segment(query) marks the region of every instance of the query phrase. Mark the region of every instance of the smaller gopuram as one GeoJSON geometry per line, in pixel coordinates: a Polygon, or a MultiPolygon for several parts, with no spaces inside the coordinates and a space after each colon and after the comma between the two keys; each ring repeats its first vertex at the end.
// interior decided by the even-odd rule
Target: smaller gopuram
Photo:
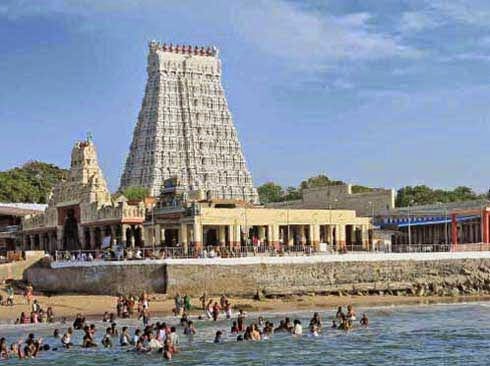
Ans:
{"type": "Polygon", "coordinates": [[[76,143],[72,150],[70,170],[66,179],[59,182],[55,185],[51,192],[46,210],[40,214],[29,215],[24,218],[22,223],[23,231],[23,245],[25,250],[43,250],[52,253],[58,250],[64,250],[95,249],[100,248],[105,244],[115,242],[130,245],[143,245],[142,224],[145,218],[145,206],[143,202],[130,202],[122,195],[112,197],[98,163],[96,148],[91,138],[76,143]]]}

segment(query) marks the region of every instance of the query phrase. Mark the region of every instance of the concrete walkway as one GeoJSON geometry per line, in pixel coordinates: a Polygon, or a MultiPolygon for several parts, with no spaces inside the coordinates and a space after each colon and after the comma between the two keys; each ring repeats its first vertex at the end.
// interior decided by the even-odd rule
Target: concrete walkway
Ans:
{"type": "Polygon", "coordinates": [[[52,262],[50,267],[54,268],[110,266],[142,265],[146,264],[207,265],[232,265],[265,264],[312,263],[341,262],[365,262],[388,261],[430,261],[447,260],[470,259],[490,259],[490,252],[446,252],[424,253],[369,253],[330,254],[305,256],[261,256],[234,258],[206,258],[186,259],[142,260],[120,261],[64,262],[52,262]]]}

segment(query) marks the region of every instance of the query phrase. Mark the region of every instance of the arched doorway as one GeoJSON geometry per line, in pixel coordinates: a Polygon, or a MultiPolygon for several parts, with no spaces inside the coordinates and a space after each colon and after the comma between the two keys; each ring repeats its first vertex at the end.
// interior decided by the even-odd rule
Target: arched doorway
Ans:
{"type": "Polygon", "coordinates": [[[63,229],[63,248],[66,250],[76,250],[80,248],[79,242],[78,231],[78,224],[75,215],[74,209],[69,209],[67,210],[63,229]]]}

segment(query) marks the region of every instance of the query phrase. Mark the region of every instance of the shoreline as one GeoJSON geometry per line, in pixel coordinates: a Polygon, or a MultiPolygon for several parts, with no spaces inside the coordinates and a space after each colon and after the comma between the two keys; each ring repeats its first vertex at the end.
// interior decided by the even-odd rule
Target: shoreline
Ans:
{"type": "MultiPolygon", "coordinates": [[[[355,307],[367,308],[381,306],[426,305],[467,303],[472,302],[490,301],[490,295],[476,296],[428,296],[424,297],[410,296],[375,295],[369,296],[349,296],[299,295],[272,299],[266,298],[259,300],[242,297],[229,297],[235,312],[241,307],[244,311],[257,313],[264,312],[289,312],[326,309],[334,310],[339,306],[344,306],[351,304],[355,307]]],[[[65,316],[67,323],[71,323],[76,314],[80,313],[88,319],[101,319],[104,312],[115,312],[116,297],[99,295],[66,295],[46,296],[42,295],[35,297],[45,310],[49,305],[53,308],[56,322],[65,316]]],[[[20,313],[29,311],[29,307],[22,296],[16,295],[13,306],[0,306],[0,324],[13,324],[20,313]]],[[[152,294],[150,298],[150,307],[151,317],[173,316],[172,311],[174,305],[174,301],[161,294],[152,294]]],[[[198,299],[192,299],[192,308],[189,316],[197,316],[203,313],[198,299]]],[[[219,296],[209,297],[218,300],[219,296]]]]}

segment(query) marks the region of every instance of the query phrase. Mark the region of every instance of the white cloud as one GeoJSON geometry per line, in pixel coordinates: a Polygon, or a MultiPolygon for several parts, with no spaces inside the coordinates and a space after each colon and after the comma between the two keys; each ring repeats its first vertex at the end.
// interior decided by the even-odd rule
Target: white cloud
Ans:
{"type": "MultiPolygon", "coordinates": [[[[76,15],[90,15],[96,13],[110,13],[125,12],[143,8],[150,9],[155,6],[164,5],[159,0],[119,0],[115,1],[111,0],[2,0],[5,2],[0,8],[0,15],[5,15],[11,19],[17,19],[22,17],[59,14],[76,15]]],[[[168,0],[165,5],[170,6],[175,0],[168,0]]]]}
{"type": "Polygon", "coordinates": [[[472,61],[489,62],[490,60],[490,54],[474,52],[467,52],[463,53],[459,53],[447,56],[442,56],[436,59],[438,61],[444,63],[449,63],[463,61],[472,61]]]}
{"type": "Polygon", "coordinates": [[[486,27],[490,26],[490,2],[487,0],[474,0],[470,1],[466,0],[429,0],[428,5],[444,15],[462,23],[466,23],[486,27]]]}
{"type": "Polygon", "coordinates": [[[400,24],[400,30],[403,32],[413,32],[411,31],[418,32],[427,29],[433,28],[439,25],[441,23],[435,19],[434,16],[424,12],[404,12],[402,16],[400,24]]]}
{"type": "Polygon", "coordinates": [[[470,52],[466,53],[463,53],[455,55],[454,58],[458,60],[479,61],[490,61],[490,55],[486,54],[470,52]]]}
{"type": "Polygon", "coordinates": [[[393,57],[415,57],[420,55],[419,51],[409,46],[401,44],[398,40],[391,35],[373,31],[368,22],[371,16],[366,13],[356,13],[343,16],[335,16],[323,13],[303,10],[293,4],[278,0],[262,0],[252,4],[236,7],[234,15],[234,22],[237,29],[248,41],[254,44],[263,51],[278,57],[291,61],[302,68],[324,66],[328,64],[345,60],[349,61],[379,59],[393,57]]]}

